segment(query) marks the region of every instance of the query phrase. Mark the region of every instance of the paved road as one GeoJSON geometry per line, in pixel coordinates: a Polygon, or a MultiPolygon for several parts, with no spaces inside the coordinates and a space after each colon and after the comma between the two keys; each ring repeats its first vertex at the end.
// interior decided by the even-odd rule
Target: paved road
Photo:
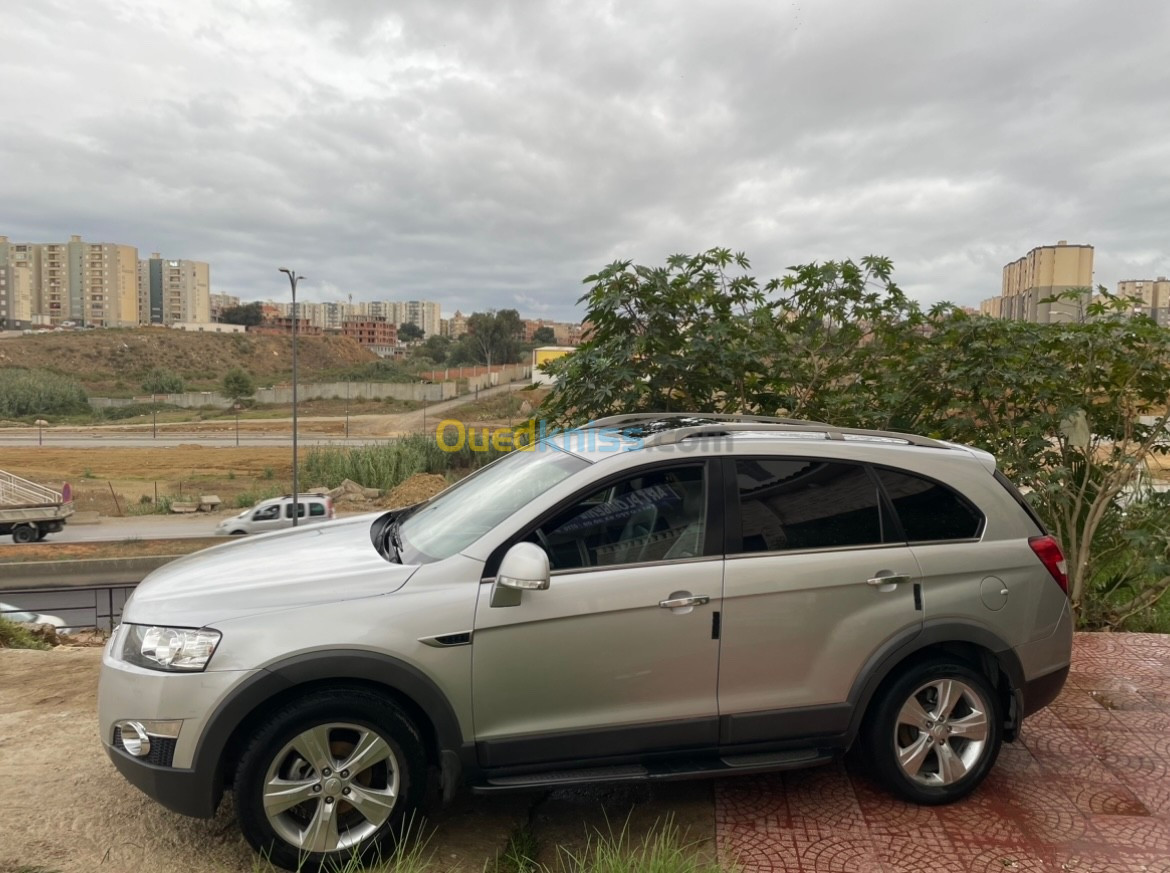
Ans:
{"type": "MultiPolygon", "coordinates": [[[[198,515],[189,516],[104,519],[96,524],[67,524],[64,530],[59,533],[48,535],[47,543],[73,543],[107,541],[121,541],[129,538],[144,539],[177,539],[213,536],[215,527],[224,515],[198,515]]],[[[11,537],[1,537],[0,546],[11,543],[11,537]]]]}

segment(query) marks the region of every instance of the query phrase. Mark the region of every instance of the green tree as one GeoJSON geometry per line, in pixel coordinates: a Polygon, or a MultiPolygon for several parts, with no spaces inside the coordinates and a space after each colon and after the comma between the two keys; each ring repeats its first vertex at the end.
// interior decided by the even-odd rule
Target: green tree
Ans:
{"type": "Polygon", "coordinates": [[[153,394],[173,394],[182,393],[185,387],[182,377],[176,373],[165,368],[155,367],[148,371],[142,382],[142,391],[153,394]]]}
{"type": "Polygon", "coordinates": [[[489,365],[513,363],[519,360],[520,342],[523,326],[517,311],[513,309],[473,313],[468,319],[468,334],[460,339],[460,344],[471,356],[474,362],[489,365]]]}
{"type": "Polygon", "coordinates": [[[453,341],[447,336],[431,335],[420,345],[415,347],[412,351],[411,358],[420,357],[431,361],[435,364],[443,364],[446,360],[453,341]]]}
{"type": "Polygon", "coordinates": [[[221,311],[219,318],[220,322],[250,326],[260,325],[262,319],[262,305],[259,301],[235,306],[227,307],[221,311]]]}
{"type": "Polygon", "coordinates": [[[553,328],[548,326],[543,326],[536,329],[533,333],[533,342],[537,345],[553,345],[556,341],[556,336],[553,328]]]}
{"type": "Polygon", "coordinates": [[[401,342],[410,343],[421,340],[425,337],[425,333],[423,329],[417,325],[411,322],[403,322],[398,329],[398,338],[401,342]]]}
{"type": "Polygon", "coordinates": [[[229,370],[224,376],[221,389],[223,394],[234,401],[250,397],[255,393],[255,383],[250,374],[241,368],[236,367],[229,370]]]}

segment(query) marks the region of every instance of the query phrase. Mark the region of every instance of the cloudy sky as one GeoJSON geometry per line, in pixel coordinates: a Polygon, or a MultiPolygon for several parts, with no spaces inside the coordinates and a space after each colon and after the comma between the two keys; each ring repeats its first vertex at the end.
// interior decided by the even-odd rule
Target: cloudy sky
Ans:
{"type": "Polygon", "coordinates": [[[1096,246],[1096,282],[1170,274],[1170,4],[1157,0],[1118,3],[918,0],[771,2],[560,0],[0,0],[0,234],[30,242],[67,239],[70,234],[211,262],[213,289],[252,299],[288,295],[283,264],[306,273],[305,299],[434,298],[450,311],[513,307],[530,316],[574,317],[583,276],[615,259],[658,265],[669,254],[723,246],[747,252],[759,277],[778,276],[788,264],[877,253],[894,259],[898,281],[917,298],[973,304],[998,292],[1002,265],[1036,246],[1064,239],[1096,246]]]}

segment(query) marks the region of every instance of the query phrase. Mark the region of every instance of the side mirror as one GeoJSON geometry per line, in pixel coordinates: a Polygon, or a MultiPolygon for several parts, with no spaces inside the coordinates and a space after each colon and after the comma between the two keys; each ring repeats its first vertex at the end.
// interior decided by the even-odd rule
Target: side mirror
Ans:
{"type": "Polygon", "coordinates": [[[550,567],[547,554],[538,546],[532,543],[520,542],[511,547],[502,559],[497,578],[497,583],[506,588],[522,590],[547,590],[550,586],[550,567]]]}
{"type": "Polygon", "coordinates": [[[547,590],[550,586],[550,568],[547,554],[538,546],[532,543],[522,542],[513,545],[503,557],[493,588],[491,600],[491,607],[509,607],[521,605],[521,592],[527,590],[547,590]]]}

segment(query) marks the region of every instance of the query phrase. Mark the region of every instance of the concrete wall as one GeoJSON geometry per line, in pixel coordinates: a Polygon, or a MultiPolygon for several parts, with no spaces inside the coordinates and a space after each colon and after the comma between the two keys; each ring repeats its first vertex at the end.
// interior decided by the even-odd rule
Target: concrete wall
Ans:
{"type": "MultiPolygon", "coordinates": [[[[298,400],[341,398],[348,396],[353,399],[389,399],[435,402],[458,397],[456,382],[436,383],[303,383],[298,386],[298,400]]],[[[112,408],[152,402],[186,408],[212,407],[230,408],[232,400],[216,392],[186,392],[178,394],[145,395],[129,399],[90,397],[89,402],[93,408],[112,408]]],[[[255,393],[253,401],[264,404],[290,404],[292,399],[291,385],[258,389],[255,393]]]]}

